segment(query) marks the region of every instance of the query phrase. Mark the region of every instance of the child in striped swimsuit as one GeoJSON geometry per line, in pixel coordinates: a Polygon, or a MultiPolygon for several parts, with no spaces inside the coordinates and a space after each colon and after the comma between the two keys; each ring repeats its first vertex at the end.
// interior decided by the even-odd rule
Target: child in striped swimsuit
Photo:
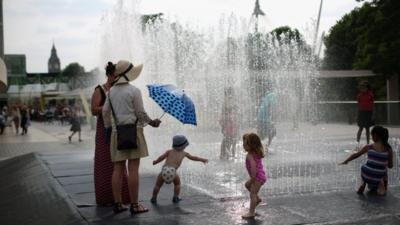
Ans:
{"type": "Polygon", "coordinates": [[[385,195],[387,188],[387,168],[393,168],[393,152],[391,147],[388,143],[389,134],[387,129],[383,127],[379,126],[375,126],[372,130],[371,134],[374,142],[373,144],[364,146],[359,152],[352,154],[349,158],[345,160],[342,164],[346,164],[351,161],[366,153],[368,157],[366,164],[362,165],[361,170],[361,175],[363,182],[356,193],[363,194],[366,185],[368,184],[369,189],[376,190],[378,195],[385,195]]]}
{"type": "Polygon", "coordinates": [[[250,177],[250,178],[245,184],[245,186],[250,193],[250,208],[248,213],[242,216],[243,219],[249,219],[254,218],[255,214],[255,209],[258,204],[260,204],[261,200],[258,194],[261,187],[267,180],[266,176],[262,162],[262,158],[264,157],[264,152],[262,144],[260,138],[255,134],[253,133],[243,134],[243,147],[247,153],[246,160],[246,168],[250,177]]]}

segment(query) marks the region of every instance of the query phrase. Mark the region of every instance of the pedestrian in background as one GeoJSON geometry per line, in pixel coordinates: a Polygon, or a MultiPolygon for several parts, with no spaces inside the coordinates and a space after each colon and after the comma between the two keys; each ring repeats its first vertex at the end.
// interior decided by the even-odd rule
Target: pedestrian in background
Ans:
{"type": "Polygon", "coordinates": [[[3,112],[0,112],[0,135],[3,134],[6,123],[5,117],[3,116],[3,112]]]}
{"type": "Polygon", "coordinates": [[[20,123],[22,130],[21,136],[22,135],[28,134],[27,133],[28,131],[28,127],[30,122],[29,123],[29,118],[28,107],[24,105],[24,106],[21,107],[21,125],[20,123]]]}
{"type": "Polygon", "coordinates": [[[363,129],[365,128],[366,134],[366,140],[368,145],[370,141],[370,127],[374,125],[374,123],[372,119],[373,114],[374,100],[374,96],[371,90],[370,86],[367,81],[364,81],[359,84],[359,91],[357,95],[358,115],[357,119],[357,123],[359,128],[357,134],[357,146],[359,149],[360,145],[360,140],[363,129]]]}
{"type": "Polygon", "coordinates": [[[70,136],[68,138],[70,143],[72,140],[72,138],[74,134],[78,133],[79,141],[80,142],[82,141],[81,136],[81,124],[79,114],[79,108],[77,107],[73,110],[71,118],[71,126],[70,131],[72,132],[70,136]]]}
{"type": "Polygon", "coordinates": [[[266,93],[264,97],[262,98],[260,106],[257,117],[257,133],[259,136],[261,140],[268,138],[267,142],[266,147],[270,147],[272,140],[276,135],[275,121],[276,107],[277,96],[270,85],[271,84],[267,84],[266,87],[266,93]]]}
{"type": "Polygon", "coordinates": [[[223,136],[223,139],[221,143],[220,158],[221,160],[230,158],[230,156],[235,157],[236,149],[236,143],[238,138],[238,134],[239,126],[237,121],[238,119],[238,108],[234,96],[234,92],[232,87],[229,87],[224,90],[224,100],[220,119],[219,123],[221,127],[221,131],[223,136]]]}
{"type": "Polygon", "coordinates": [[[16,105],[15,105],[12,107],[11,114],[14,125],[17,136],[19,134],[20,120],[21,116],[20,114],[20,110],[18,106],[16,105]]]}

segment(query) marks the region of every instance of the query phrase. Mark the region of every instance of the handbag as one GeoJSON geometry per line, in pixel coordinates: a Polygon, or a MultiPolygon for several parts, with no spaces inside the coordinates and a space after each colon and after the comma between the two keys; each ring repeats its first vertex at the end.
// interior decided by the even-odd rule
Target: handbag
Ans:
{"type": "Polygon", "coordinates": [[[136,139],[137,135],[137,123],[138,119],[136,120],[134,124],[128,124],[118,125],[118,120],[115,114],[111,101],[109,93],[108,92],[108,97],[114,119],[116,124],[117,140],[117,150],[124,151],[130,150],[133,149],[137,149],[137,143],[136,139]]]}

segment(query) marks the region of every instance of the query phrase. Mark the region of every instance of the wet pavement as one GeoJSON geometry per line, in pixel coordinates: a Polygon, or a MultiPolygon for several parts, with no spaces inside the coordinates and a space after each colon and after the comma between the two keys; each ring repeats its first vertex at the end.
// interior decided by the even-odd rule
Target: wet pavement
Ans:
{"type": "MultiPolygon", "coordinates": [[[[214,156],[210,156],[213,165],[209,167],[186,161],[180,172],[187,177],[182,186],[182,201],[178,204],[171,203],[173,185],[164,185],[160,192],[158,205],[152,205],[149,200],[159,167],[146,166],[158,154],[154,154],[142,161],[140,187],[140,198],[143,204],[150,208],[151,212],[131,217],[128,212],[117,215],[112,214],[111,208],[96,206],[94,198],[93,173],[93,142],[89,131],[85,134],[83,143],[68,143],[61,132],[53,132],[54,126],[42,127],[39,126],[41,139],[37,140],[3,141],[8,138],[1,136],[0,155],[4,160],[0,162],[0,198],[4,200],[0,201],[0,224],[400,224],[400,189],[397,185],[391,187],[386,197],[379,197],[371,195],[358,196],[353,189],[356,185],[342,189],[335,189],[324,188],[298,192],[289,189],[283,193],[268,191],[273,186],[267,185],[262,193],[263,202],[257,209],[258,215],[255,220],[244,221],[240,218],[248,206],[248,200],[243,194],[243,176],[235,173],[243,173],[236,164],[242,164],[241,155],[231,162],[220,163],[214,156]],[[8,157],[24,154],[30,151],[37,153],[13,158],[8,157]],[[221,171],[220,177],[211,172],[210,168],[221,171]],[[232,183],[233,176],[236,180],[232,183]]],[[[287,159],[283,162],[270,162],[271,183],[275,183],[278,178],[286,180],[280,184],[283,189],[296,185],[296,176],[281,176],[283,172],[288,173],[297,167],[306,168],[305,164],[293,164],[294,159],[287,159]],[[274,163],[282,167],[274,167],[274,163]]],[[[324,161],[322,157],[316,157],[309,164],[315,166],[315,171],[306,176],[299,171],[293,173],[304,178],[298,182],[307,183],[305,189],[319,184],[312,182],[312,177],[318,177],[317,171],[330,169],[335,172],[336,167],[324,161]]],[[[271,159],[278,159],[281,153],[270,154],[271,159]]],[[[335,139],[335,143],[344,138],[340,135],[335,139]]],[[[343,144],[349,144],[349,140],[343,140],[343,144]]],[[[355,166],[351,173],[357,173],[355,166]]],[[[330,173],[320,172],[323,176],[330,173]]],[[[36,132],[36,128],[32,128],[32,133],[36,132]]],[[[327,153],[326,158],[333,157],[327,153]]]]}

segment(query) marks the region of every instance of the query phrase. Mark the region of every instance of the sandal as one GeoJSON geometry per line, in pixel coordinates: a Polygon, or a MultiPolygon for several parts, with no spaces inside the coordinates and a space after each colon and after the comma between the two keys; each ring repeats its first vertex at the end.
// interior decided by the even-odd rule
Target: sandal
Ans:
{"type": "Polygon", "coordinates": [[[172,200],[173,203],[179,203],[182,199],[177,196],[174,196],[172,200]]]}
{"type": "Polygon", "coordinates": [[[119,202],[115,203],[114,202],[113,210],[115,214],[117,214],[127,210],[128,208],[126,206],[119,202]]]}
{"type": "Polygon", "coordinates": [[[142,205],[138,203],[132,203],[130,207],[130,211],[132,215],[136,214],[145,213],[149,211],[150,210],[146,208],[142,205]]]}

